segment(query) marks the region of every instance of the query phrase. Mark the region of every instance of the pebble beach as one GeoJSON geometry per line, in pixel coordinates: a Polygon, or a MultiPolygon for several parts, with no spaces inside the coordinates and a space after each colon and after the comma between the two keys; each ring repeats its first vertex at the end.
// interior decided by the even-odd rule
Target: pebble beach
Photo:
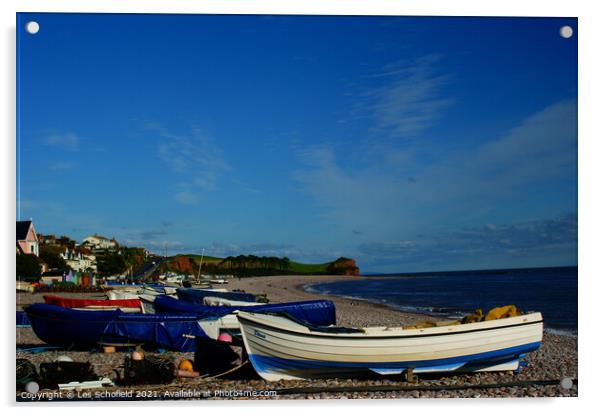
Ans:
{"type": "MultiPolygon", "coordinates": [[[[368,379],[342,379],[266,382],[257,376],[248,363],[237,372],[222,379],[195,378],[176,381],[168,385],[146,385],[139,388],[177,398],[200,399],[177,394],[183,390],[194,390],[203,392],[201,399],[279,399],[418,398],[550,397],[577,396],[579,387],[575,384],[567,390],[558,384],[539,386],[516,386],[481,389],[461,388],[465,384],[494,384],[534,380],[555,380],[565,378],[577,378],[577,337],[545,332],[541,348],[527,356],[527,365],[517,375],[513,372],[489,372],[421,377],[416,384],[422,387],[431,386],[448,386],[454,388],[449,390],[391,390],[400,387],[412,386],[399,377],[372,377],[368,379]],[[310,393],[295,393],[294,388],[318,388],[304,391],[310,393]],[[277,391],[268,396],[257,394],[256,391],[277,391]],[[336,392],[326,390],[330,388],[339,388],[336,392]]],[[[336,304],[337,324],[344,326],[399,326],[437,318],[420,314],[403,312],[380,305],[357,300],[310,293],[304,290],[306,285],[321,282],[364,278],[344,276],[272,276],[229,280],[228,290],[238,289],[257,294],[267,294],[271,303],[320,299],[328,299],[336,304]]],[[[38,367],[40,363],[53,361],[60,355],[67,355],[75,361],[90,362],[98,375],[114,379],[122,368],[126,352],[107,353],[95,352],[45,351],[40,353],[17,352],[17,358],[28,359],[38,367]]],[[[16,337],[17,349],[42,344],[30,328],[17,328],[16,337]]],[[[28,304],[43,301],[41,294],[19,294],[17,296],[17,310],[28,304]]],[[[193,354],[166,352],[161,357],[177,360],[184,358],[193,359],[193,354]]],[[[67,297],[92,298],[102,298],[102,294],[92,294],[54,293],[67,297]]]]}

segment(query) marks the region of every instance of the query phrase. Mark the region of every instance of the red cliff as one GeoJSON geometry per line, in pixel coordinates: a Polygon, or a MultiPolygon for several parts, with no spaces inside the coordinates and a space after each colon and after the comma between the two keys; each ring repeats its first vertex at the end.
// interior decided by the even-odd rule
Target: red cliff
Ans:
{"type": "Polygon", "coordinates": [[[356,262],[352,259],[342,257],[328,265],[327,269],[328,273],[336,275],[360,276],[360,270],[358,266],[357,268],[356,262]]]}
{"type": "Polygon", "coordinates": [[[194,274],[193,265],[188,256],[179,255],[169,261],[169,266],[172,271],[183,274],[189,275],[194,274]]]}

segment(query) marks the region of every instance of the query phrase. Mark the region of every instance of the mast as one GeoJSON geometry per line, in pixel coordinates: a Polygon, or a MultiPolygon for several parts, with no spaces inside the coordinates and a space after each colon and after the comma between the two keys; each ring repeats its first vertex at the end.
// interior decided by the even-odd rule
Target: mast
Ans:
{"type": "Polygon", "coordinates": [[[202,266],[204,254],[204,248],[202,248],[201,258],[200,262],[198,275],[197,278],[197,283],[200,283],[200,279],[202,266]]]}

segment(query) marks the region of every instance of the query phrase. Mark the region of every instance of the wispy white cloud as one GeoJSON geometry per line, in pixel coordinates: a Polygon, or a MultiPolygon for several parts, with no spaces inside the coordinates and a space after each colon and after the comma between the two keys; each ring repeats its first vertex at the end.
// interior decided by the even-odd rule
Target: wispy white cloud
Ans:
{"type": "Polygon", "coordinates": [[[343,229],[344,233],[369,230],[376,233],[383,232],[403,222],[398,219],[404,215],[407,204],[400,204],[407,181],[401,182],[392,176],[379,173],[368,167],[366,168],[348,171],[341,166],[334,150],[327,146],[307,148],[298,152],[299,159],[307,165],[307,169],[299,170],[294,173],[294,177],[301,185],[301,189],[314,199],[316,203],[322,210],[322,218],[325,222],[334,224],[343,229]]]}
{"type": "Polygon", "coordinates": [[[577,104],[575,99],[560,101],[546,107],[521,121],[518,125],[499,137],[487,141],[472,151],[461,152],[451,156],[443,162],[430,166],[422,178],[425,183],[434,184],[439,183],[441,190],[440,196],[465,197],[470,194],[480,197],[487,196],[507,197],[520,189],[538,184],[577,177],[577,104]]]}
{"type": "Polygon", "coordinates": [[[164,238],[148,239],[141,239],[137,237],[130,238],[126,237],[119,241],[128,246],[133,246],[144,247],[157,254],[163,254],[165,250],[169,254],[188,252],[196,252],[193,248],[183,242],[169,237],[166,234],[164,238]]]}
{"type": "Polygon", "coordinates": [[[131,239],[142,241],[146,241],[155,239],[159,237],[163,237],[169,233],[164,229],[146,229],[144,230],[129,230],[125,235],[126,238],[131,239]]]}
{"type": "Polygon", "coordinates": [[[232,183],[236,185],[240,190],[245,192],[254,194],[258,194],[262,193],[262,191],[246,182],[246,181],[236,179],[232,179],[232,183]]]}
{"type": "Polygon", "coordinates": [[[263,243],[249,244],[229,244],[214,242],[209,245],[204,247],[205,254],[213,256],[222,257],[241,255],[249,255],[286,257],[300,262],[317,263],[330,261],[342,256],[348,255],[350,253],[335,249],[320,249],[302,248],[292,244],[263,243]]]}
{"type": "Polygon", "coordinates": [[[556,265],[569,265],[577,262],[577,217],[575,212],[545,219],[530,220],[465,227],[457,230],[435,233],[428,236],[422,235],[411,240],[393,240],[362,243],[358,247],[357,256],[365,266],[371,269],[388,264],[394,264],[392,270],[399,270],[399,264],[403,264],[409,272],[415,267],[424,267],[436,269],[438,264],[459,269],[469,267],[480,266],[484,268],[507,267],[519,264],[523,266],[541,266],[550,265],[550,259],[556,260],[556,265]]]}
{"type": "MultiPolygon", "coordinates": [[[[426,162],[410,151],[401,157],[388,157],[397,147],[391,146],[391,152],[372,153],[361,165],[349,165],[340,153],[328,146],[319,146],[297,150],[297,157],[306,167],[295,172],[294,176],[305,193],[309,195],[322,210],[323,218],[330,223],[337,225],[344,235],[357,229],[369,237],[376,234],[387,235],[410,233],[421,227],[447,226],[467,219],[478,220],[481,209],[511,205],[518,200],[536,199],[539,186],[558,188],[558,184],[576,177],[576,100],[568,100],[555,103],[522,120],[515,128],[474,148],[456,152],[443,159],[426,162]],[[413,166],[412,175],[397,167],[396,163],[413,166]]],[[[509,210],[504,207],[504,215],[509,210]]]]}
{"type": "Polygon", "coordinates": [[[169,167],[174,173],[187,177],[187,181],[181,185],[184,189],[174,195],[177,201],[184,204],[193,204],[198,203],[200,199],[196,193],[204,191],[211,191],[215,189],[220,176],[231,168],[224,158],[221,148],[210,136],[198,128],[193,128],[186,134],[176,134],[156,123],[149,123],[145,126],[150,130],[157,133],[160,139],[157,146],[157,154],[160,160],[169,167]]]}
{"type": "Polygon", "coordinates": [[[69,162],[58,162],[51,164],[49,167],[50,170],[57,171],[66,170],[70,170],[74,167],[73,163],[69,162]]]}
{"type": "Polygon", "coordinates": [[[361,112],[373,118],[378,129],[396,138],[405,138],[413,136],[429,128],[441,115],[448,106],[453,103],[453,99],[441,96],[441,90],[450,79],[450,75],[438,73],[437,63],[441,58],[436,55],[430,55],[407,62],[400,62],[386,66],[382,72],[370,76],[378,85],[371,86],[363,93],[364,99],[359,106],[361,112]]]}
{"type": "Polygon", "coordinates": [[[73,151],[77,151],[79,147],[79,137],[76,133],[72,132],[65,133],[53,133],[47,136],[42,140],[45,145],[61,148],[65,150],[73,151]]]}
{"type": "Polygon", "coordinates": [[[174,199],[180,203],[182,204],[191,205],[197,204],[200,200],[200,199],[196,194],[189,191],[184,190],[179,192],[174,195],[174,199]]]}
{"type": "MultiPolygon", "coordinates": [[[[164,229],[148,229],[136,230],[130,229],[126,231],[118,230],[113,234],[117,235],[119,242],[128,246],[144,247],[148,249],[154,249],[160,251],[156,248],[162,248],[167,245],[170,238],[169,233],[164,229]]],[[[178,247],[183,244],[178,243],[178,247]]],[[[170,246],[174,245],[170,242],[170,246]]]]}
{"type": "Polygon", "coordinates": [[[509,175],[515,180],[533,180],[555,176],[565,176],[572,171],[576,176],[577,156],[577,104],[575,98],[558,102],[545,108],[524,120],[516,127],[500,138],[489,142],[482,146],[477,154],[478,167],[483,170],[488,166],[494,166],[487,172],[492,176],[496,176],[496,169],[505,167],[505,177],[509,175]]]}
{"type": "Polygon", "coordinates": [[[64,206],[60,203],[52,201],[47,201],[27,199],[18,199],[17,204],[20,208],[26,210],[43,209],[49,211],[53,211],[58,212],[64,210],[64,206]]]}

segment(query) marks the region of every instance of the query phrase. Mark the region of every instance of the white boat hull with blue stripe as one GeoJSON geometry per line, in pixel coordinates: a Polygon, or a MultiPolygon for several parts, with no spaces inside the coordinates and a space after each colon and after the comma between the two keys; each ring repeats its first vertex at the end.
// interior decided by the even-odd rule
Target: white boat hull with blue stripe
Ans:
{"type": "Polygon", "coordinates": [[[543,333],[543,322],[541,313],[533,313],[491,321],[417,329],[374,327],[353,331],[308,327],[284,317],[266,314],[239,312],[238,317],[245,346],[250,360],[258,374],[267,381],[343,377],[353,377],[370,372],[385,374],[399,374],[411,368],[414,373],[464,371],[497,371],[518,369],[520,360],[540,346],[543,333]]]}

